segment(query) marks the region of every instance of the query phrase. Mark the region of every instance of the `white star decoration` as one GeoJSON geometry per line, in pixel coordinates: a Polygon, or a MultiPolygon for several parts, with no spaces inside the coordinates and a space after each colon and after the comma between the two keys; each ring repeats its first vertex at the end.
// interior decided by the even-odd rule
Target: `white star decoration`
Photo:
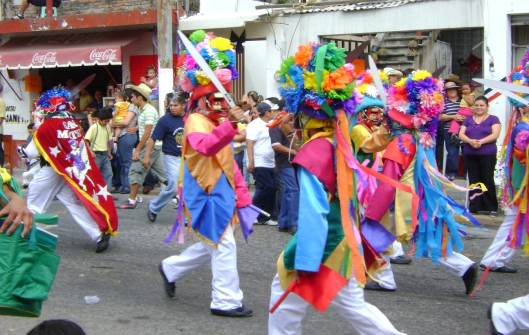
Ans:
{"type": "Polygon", "coordinates": [[[57,146],[53,147],[50,147],[50,154],[54,156],[54,157],[58,157],[56,156],[61,152],[58,148],[57,146]]]}
{"type": "Polygon", "coordinates": [[[99,186],[101,185],[96,185],[99,187],[99,192],[97,194],[98,196],[102,196],[105,200],[106,201],[108,196],[112,195],[108,192],[108,186],[106,185],[103,187],[99,186]]]}

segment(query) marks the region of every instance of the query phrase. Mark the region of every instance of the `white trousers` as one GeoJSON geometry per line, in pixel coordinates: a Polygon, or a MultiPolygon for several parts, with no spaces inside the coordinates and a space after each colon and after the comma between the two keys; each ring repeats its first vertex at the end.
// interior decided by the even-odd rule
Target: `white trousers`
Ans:
{"type": "MultiPolygon", "coordinates": [[[[398,331],[381,311],[377,307],[365,302],[363,289],[359,286],[353,278],[340,291],[331,304],[336,307],[341,316],[346,319],[357,333],[362,335],[367,334],[377,335],[394,334],[405,334],[398,331]]],[[[302,334],[302,322],[309,304],[294,293],[290,293],[273,314],[269,314],[268,325],[268,335],[297,335],[302,334]]],[[[272,282],[271,290],[270,309],[284,292],[279,281],[277,273],[272,282]]]]}
{"type": "MultiPolygon", "coordinates": [[[[440,264],[444,266],[447,271],[461,278],[465,273],[474,263],[474,262],[467,257],[457,252],[453,252],[453,253],[445,258],[441,257],[440,260],[440,264]]],[[[389,257],[385,257],[387,261],[387,266],[382,269],[374,274],[373,275],[373,280],[380,284],[383,287],[389,289],[396,289],[397,287],[389,260],[389,257]]]]}
{"type": "Polygon", "coordinates": [[[166,258],[162,262],[163,271],[170,282],[174,282],[181,278],[187,273],[195,269],[211,260],[212,276],[212,291],[211,295],[212,299],[210,309],[231,310],[242,306],[243,297],[243,293],[240,288],[237,267],[237,257],[236,244],[231,226],[228,226],[227,230],[217,248],[208,245],[201,242],[196,243],[190,246],[179,255],[166,258]]]}
{"type": "Polygon", "coordinates": [[[509,248],[507,239],[516,218],[517,208],[506,209],[504,220],[498,229],[495,237],[492,243],[487,250],[481,262],[482,265],[495,269],[506,265],[511,260],[515,253],[515,249],[509,248]]]}
{"type": "Polygon", "coordinates": [[[397,287],[394,276],[391,266],[390,260],[391,256],[384,256],[385,259],[387,263],[385,267],[376,272],[377,273],[372,274],[372,279],[376,282],[382,287],[388,289],[396,289],[397,287]]]}
{"type": "Polygon", "coordinates": [[[496,328],[500,333],[508,335],[518,330],[529,330],[529,295],[513,299],[505,303],[494,303],[492,307],[492,319],[496,328]]]}
{"type": "Polygon", "coordinates": [[[97,241],[101,234],[101,231],[90,215],[87,210],[64,180],[62,176],[58,175],[50,166],[44,166],[35,175],[29,185],[27,195],[27,201],[28,209],[33,213],[45,213],[55,197],[67,208],[75,222],[84,230],[93,241],[97,241]]]}
{"type": "Polygon", "coordinates": [[[32,166],[29,170],[22,173],[23,185],[27,186],[28,185],[29,185],[32,180],[33,179],[35,174],[41,169],[40,165],[38,162],[32,166]]]}
{"type": "Polygon", "coordinates": [[[467,257],[462,254],[455,252],[451,252],[453,253],[445,258],[443,257],[440,258],[440,263],[451,273],[461,278],[465,273],[474,263],[474,262],[467,257]]]}
{"type": "Polygon", "coordinates": [[[389,257],[393,259],[404,255],[404,252],[402,244],[396,240],[392,243],[392,247],[393,251],[391,255],[389,257]]]}

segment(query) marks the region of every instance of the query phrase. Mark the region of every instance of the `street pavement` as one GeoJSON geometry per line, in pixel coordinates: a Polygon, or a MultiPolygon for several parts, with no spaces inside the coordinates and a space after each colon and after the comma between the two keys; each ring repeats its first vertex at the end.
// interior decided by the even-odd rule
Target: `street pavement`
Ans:
{"type": "MultiPolygon", "coordinates": [[[[209,313],[211,273],[209,265],[199,269],[176,283],[177,299],[171,300],[165,297],[157,267],[161,260],[170,255],[177,254],[196,239],[188,237],[184,246],[174,243],[167,245],[162,242],[175,219],[175,209],[171,204],[164,208],[155,224],[148,223],[146,216],[147,201],[153,196],[144,196],[144,202],[135,210],[118,209],[120,218],[120,235],[111,240],[111,248],[101,255],[94,252],[95,246],[73,221],[64,207],[55,200],[49,211],[60,215],[60,224],[50,230],[59,235],[58,254],[63,258],[52,290],[39,319],[0,317],[0,334],[24,334],[43,319],[64,318],[78,322],[89,335],[158,334],[177,334],[254,335],[267,334],[267,311],[270,284],[275,272],[276,259],[290,236],[270,226],[258,226],[247,244],[238,232],[238,259],[241,287],[245,295],[245,304],[254,310],[253,318],[233,319],[213,316],[209,313]],[[99,303],[90,305],[85,303],[84,296],[99,296],[99,303]]],[[[393,266],[399,290],[393,293],[365,292],[366,300],[380,308],[399,330],[411,335],[488,334],[487,307],[493,301],[502,301],[529,293],[529,261],[518,253],[511,264],[519,268],[518,274],[490,274],[483,288],[476,297],[470,298],[464,294],[463,281],[427,260],[416,260],[409,266],[393,266]]],[[[333,308],[323,315],[309,308],[304,324],[304,334],[356,334],[333,308]]],[[[478,261],[493,238],[495,228],[502,218],[480,217],[487,227],[469,229],[469,235],[465,242],[465,255],[478,261]]],[[[126,199],[126,195],[118,195],[119,203],[126,199]]]]}

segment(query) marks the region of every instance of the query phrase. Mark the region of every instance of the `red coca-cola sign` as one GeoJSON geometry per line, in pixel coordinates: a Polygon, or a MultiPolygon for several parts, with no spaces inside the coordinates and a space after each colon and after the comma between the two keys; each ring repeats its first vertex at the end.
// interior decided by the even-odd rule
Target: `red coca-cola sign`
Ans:
{"type": "Polygon", "coordinates": [[[57,53],[55,52],[48,51],[44,52],[36,52],[33,54],[32,61],[31,63],[35,66],[40,66],[50,64],[56,64],[57,62],[57,53]]]}
{"type": "Polygon", "coordinates": [[[107,48],[109,49],[92,49],[90,52],[89,56],[89,60],[92,62],[113,62],[117,61],[117,50],[112,48],[107,48]]]}

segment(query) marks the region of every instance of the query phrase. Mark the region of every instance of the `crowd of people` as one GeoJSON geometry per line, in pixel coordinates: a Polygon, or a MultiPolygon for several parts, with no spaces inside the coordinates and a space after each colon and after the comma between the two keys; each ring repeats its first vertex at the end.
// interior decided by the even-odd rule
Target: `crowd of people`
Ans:
{"type": "MultiPolygon", "coordinates": [[[[430,258],[460,279],[468,296],[475,291],[480,265],[486,272],[513,273],[517,270],[507,265],[518,247],[528,252],[526,159],[529,151],[529,105],[513,102],[513,112],[507,133],[505,186],[506,216],[493,242],[479,263],[463,255],[462,222],[480,225],[472,213],[494,214],[499,210],[494,175],[501,124],[498,118],[488,113],[488,99],[475,95],[470,86],[453,76],[443,81],[420,69],[405,76],[394,68],[374,73],[347,64],[344,50],[331,43],[301,45],[295,54],[285,60],[277,74],[280,97],[263,98],[256,92],[248,92],[236,106],[231,106],[188,53],[180,71],[180,89],[167,96],[167,113],[160,117],[150,101],[154,90],[145,83],[125,86],[114,107],[98,108],[85,134],[70,112],[74,111],[68,91],[62,88],[45,92],[37,103],[42,119],[24,152],[28,159],[40,158],[40,168],[28,185],[27,206],[20,206],[20,198],[4,185],[10,201],[1,213],[11,213],[0,229],[13,232],[23,219],[27,234],[31,223],[28,213],[44,213],[55,196],[96,244],[96,252],[105,252],[118,228],[118,217],[111,191],[129,194],[121,209],[137,210],[139,189],[150,172],[162,183],[159,195],[150,202],[145,214],[149,222],[155,222],[162,208],[177,197],[177,219],[166,241],[185,236],[185,225],[198,236],[200,241],[159,262],[159,270],[167,297],[175,298],[177,282],[193,269],[211,261],[211,314],[228,317],[250,317],[254,312],[245,304],[237,266],[236,226],[247,240],[254,224],[278,226],[279,231],[294,234],[277,260],[277,273],[272,280],[268,334],[301,334],[302,322],[309,304],[323,313],[332,304],[359,334],[402,334],[378,308],[365,301],[363,289],[390,291],[397,290],[391,264],[411,264],[410,256],[430,258]],[[461,146],[470,184],[469,209],[448,196],[446,188],[463,189],[454,183],[461,146]],[[119,158],[119,168],[114,167],[114,179],[111,161],[116,154],[119,158]],[[445,164],[439,162],[439,152],[447,151],[445,164]],[[246,184],[250,177],[254,186],[253,197],[246,184]],[[405,246],[414,246],[406,256],[405,246]]],[[[213,68],[227,92],[237,76],[233,46],[227,39],[197,30],[189,38],[213,68]]],[[[529,329],[529,295],[503,303],[494,303],[489,312],[492,334],[509,334],[518,329],[529,329]]],[[[510,77],[512,82],[529,87],[529,54],[510,77]]]]}

